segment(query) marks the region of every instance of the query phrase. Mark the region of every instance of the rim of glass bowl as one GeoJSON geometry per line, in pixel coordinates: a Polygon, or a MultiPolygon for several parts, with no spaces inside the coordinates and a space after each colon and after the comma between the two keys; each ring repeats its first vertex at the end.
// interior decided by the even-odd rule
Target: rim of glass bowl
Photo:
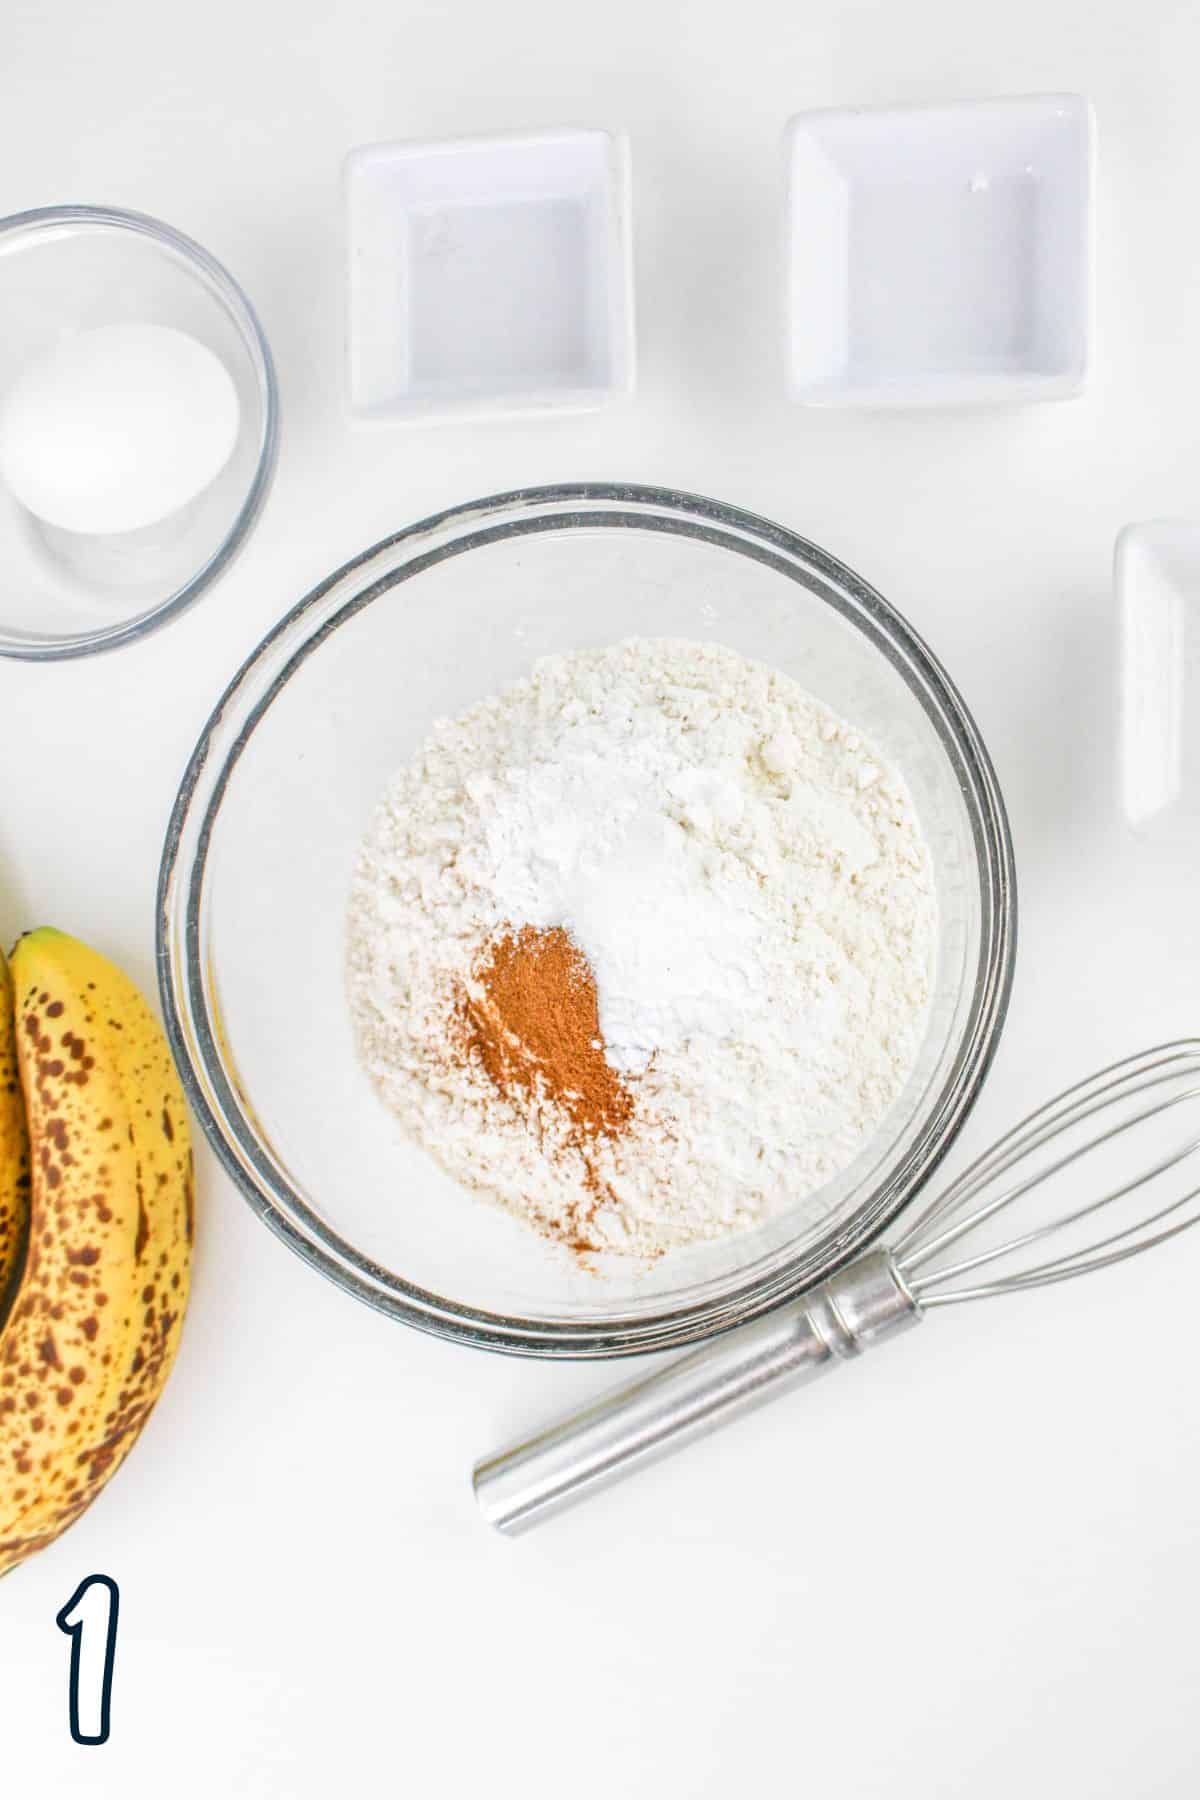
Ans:
{"type": "Polygon", "coordinates": [[[994,1054],[1008,1004],[1016,942],[1016,887],[1010,831],[996,777],[975,723],[940,664],[906,622],[879,594],[836,559],[791,531],[739,509],[686,493],[638,486],[582,483],[519,490],[448,509],[382,540],[334,573],[287,613],[245,662],[214,709],[188,765],[167,829],[157,902],[157,963],[168,1033],[189,1099],[221,1163],[257,1213],[299,1256],[342,1288],[395,1318],[452,1340],[522,1355],[598,1358],[683,1346],[751,1320],[801,1292],[874,1240],[904,1208],[942,1160],[973,1104],[994,1054]],[[631,527],[682,533],[766,563],[815,592],[858,628],[901,674],[933,723],[960,783],[969,814],[980,878],[982,944],[970,1012],[948,1075],[909,1150],[850,1217],[800,1254],[707,1298],[650,1315],[592,1321],[520,1319],[463,1305],[409,1283],[361,1254],[327,1225],[281,1175],[267,1154],[222,1062],[219,1025],[209,1004],[202,927],[205,872],[213,831],[232,772],[254,729],[283,687],[330,633],[384,592],[444,559],[505,538],[574,526],[631,527]],[[386,557],[386,578],[372,581],[371,564],[386,557]]]}
{"type": "Polygon", "coordinates": [[[249,298],[227,268],[194,240],[159,219],[131,210],[102,206],[67,204],[29,210],[0,219],[0,259],[12,248],[11,239],[76,225],[111,227],[154,239],[185,265],[231,314],[247,346],[256,376],[263,417],[253,481],[227,535],[209,558],[189,580],[148,611],[93,632],[71,633],[42,638],[9,632],[0,621],[0,655],[27,661],[64,660],[110,650],[149,634],[187,609],[225,572],[243,546],[264,505],[273,477],[277,458],[279,427],[278,385],[273,360],[261,323],[249,298]]]}

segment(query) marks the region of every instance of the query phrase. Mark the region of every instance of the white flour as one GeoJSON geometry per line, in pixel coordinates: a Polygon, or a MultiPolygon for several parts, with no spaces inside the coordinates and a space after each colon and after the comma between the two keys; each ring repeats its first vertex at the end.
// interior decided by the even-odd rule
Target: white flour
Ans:
{"type": "Polygon", "coordinates": [[[386,1103],[450,1171],[551,1232],[588,1212],[589,1238],[608,1250],[647,1255],[746,1226],[804,1202],[819,1217],[819,1189],[851,1161],[904,1086],[921,1044],[937,921],[929,858],[905,784],[855,732],[790,680],[714,644],[636,639],[608,649],[541,661],[528,677],[453,722],[443,722],[390,788],[360,854],[350,906],[350,993],[360,1052],[386,1103]],[[613,1198],[598,1211],[583,1160],[542,1116],[537,1133],[478,1067],[462,1067],[447,1051],[454,1000],[482,947],[502,926],[567,927],[594,970],[607,1055],[636,1097],[633,1128],[599,1147],[592,1161],[613,1198]]]}

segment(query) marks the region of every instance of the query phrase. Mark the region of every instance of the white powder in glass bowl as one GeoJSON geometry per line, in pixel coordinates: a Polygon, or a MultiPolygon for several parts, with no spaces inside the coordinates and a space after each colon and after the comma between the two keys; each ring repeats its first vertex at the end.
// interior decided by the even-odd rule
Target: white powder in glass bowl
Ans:
{"type": "Polygon", "coordinates": [[[788,1208],[821,1217],[820,1190],[854,1159],[911,1074],[923,1036],[937,930],[931,862],[906,785],[861,736],[790,679],[716,644],[633,639],[606,649],[544,659],[527,677],[453,721],[443,721],[390,786],[359,855],[349,913],[349,991],[360,1054],[385,1103],[448,1171],[550,1234],[606,1252],[648,1256],[753,1225],[788,1208]],[[515,1105],[461,1049],[455,1011],[489,942],[524,927],[567,929],[594,974],[604,1051],[635,1101],[629,1129],[581,1148],[552,1104],[515,1105]]]}

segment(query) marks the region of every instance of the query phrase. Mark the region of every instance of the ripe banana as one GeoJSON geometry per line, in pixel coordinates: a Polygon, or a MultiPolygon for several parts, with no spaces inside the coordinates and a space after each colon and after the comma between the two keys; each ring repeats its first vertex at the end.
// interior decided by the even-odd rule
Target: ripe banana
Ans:
{"type": "Polygon", "coordinates": [[[12,980],[6,959],[0,952],[0,1328],[3,1324],[15,1293],[26,1251],[30,1197],[30,1176],[28,1135],[16,1051],[12,980]]]}
{"type": "Polygon", "coordinates": [[[165,1382],[175,1353],[188,1292],[193,1225],[192,1159],[182,1091],[161,1030],[136,987],[106,959],[67,935],[43,927],[21,938],[12,954],[17,1050],[28,1118],[32,1165],[29,1250],[12,1311],[0,1335],[0,1574],[54,1539],[83,1512],[127,1455],[165,1382]]]}

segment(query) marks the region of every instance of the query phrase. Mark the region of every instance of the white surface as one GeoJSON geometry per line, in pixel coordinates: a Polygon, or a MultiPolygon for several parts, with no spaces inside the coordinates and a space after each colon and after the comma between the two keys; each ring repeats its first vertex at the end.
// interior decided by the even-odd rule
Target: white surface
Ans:
{"type": "Polygon", "coordinates": [[[155,324],[107,325],[67,336],[29,366],[4,398],[0,419],[0,477],[32,514],[65,531],[108,535],[140,530],[178,511],[205,489],[230,459],[238,434],[239,406],[234,380],[213,352],[189,334],[155,324]]]}
{"type": "MultiPolygon", "coordinates": [[[[499,486],[592,475],[677,483],[776,515],[846,557],[908,613],[953,670],[991,745],[1012,811],[1023,887],[1023,938],[1009,1031],[963,1152],[1055,1085],[1137,1045],[1193,1028],[1200,1008],[1194,847],[1160,851],[1127,832],[1118,803],[1111,545],[1127,520],[1197,512],[1200,360],[1194,196],[1200,172],[1200,15],[1190,0],[1024,0],[967,15],[953,0],[724,5],[613,0],[595,32],[541,0],[502,6],[213,2],[195,13],[129,0],[71,15],[20,0],[8,8],[0,106],[0,208],[97,195],[165,215],[224,258],[260,307],[281,367],[285,426],[279,484],[244,561],[198,609],[144,645],[77,666],[0,666],[0,921],[6,936],[41,918],[87,933],[149,984],[156,853],[180,768],[220,683],[278,614],[337,562],[408,518],[499,486]],[[799,411],[784,398],[778,331],[778,136],[797,109],[1058,89],[1090,94],[1106,149],[1098,199],[1099,332],[1094,380],[1075,404],[983,413],[866,416],[799,411]],[[637,165],[642,385],[633,409],[464,430],[350,432],[342,403],[340,158],[358,142],[552,124],[567,116],[630,130],[637,165]]],[[[134,1457],[70,1536],[0,1584],[0,1681],[6,1792],[61,1796],[315,1796],[351,1792],[718,1798],[781,1788],[871,1800],[1011,1800],[1014,1794],[1189,1800],[1195,1794],[1195,1596],[1200,1575],[1195,1242],[1076,1286],[933,1319],[920,1332],[521,1542],[506,1543],[480,1528],[465,1476],[473,1456],[612,1381],[611,1369],[517,1365],[424,1340],[350,1304],[271,1239],[203,1157],[195,1294],[176,1374],[134,1457]],[[66,1739],[66,1642],[53,1614],[93,1569],[120,1580],[122,1607],[110,1745],[81,1750],[66,1739]]]]}
{"type": "Polygon", "coordinates": [[[1127,526],[1118,537],[1114,562],[1114,579],[1121,634],[1121,792],[1126,815],[1133,826],[1150,831],[1194,832],[1200,819],[1200,525],[1184,522],[1156,521],[1127,526]]]}
{"type": "Polygon", "coordinates": [[[585,411],[632,387],[634,363],[629,151],[624,138],[588,129],[438,142],[371,145],[350,153],[345,172],[348,255],[348,351],[351,406],[365,418],[428,417],[564,408],[585,411]]]}
{"type": "Polygon", "coordinates": [[[940,106],[820,111],[798,115],[787,126],[789,278],[786,301],[793,393],[810,404],[878,407],[994,403],[1068,398],[1083,386],[1088,354],[1091,267],[1091,122],[1087,101],[1076,95],[1044,95],[940,106]]]}

